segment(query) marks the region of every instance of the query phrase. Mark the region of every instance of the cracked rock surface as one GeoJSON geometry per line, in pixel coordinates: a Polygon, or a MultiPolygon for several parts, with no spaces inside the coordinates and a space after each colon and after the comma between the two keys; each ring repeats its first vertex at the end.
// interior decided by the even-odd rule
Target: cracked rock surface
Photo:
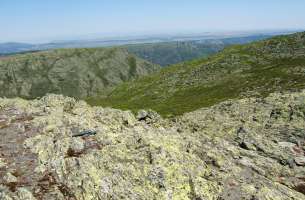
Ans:
{"type": "Polygon", "coordinates": [[[291,93],[275,93],[264,99],[250,98],[225,102],[212,107],[195,111],[173,119],[164,119],[152,111],[141,111],[139,118],[130,112],[106,108],[88,106],[85,102],[58,95],[49,95],[37,100],[29,101],[18,99],[0,99],[0,200],[71,199],[89,200],[98,199],[117,199],[212,200],[236,200],[240,199],[277,200],[305,200],[305,91],[291,93]],[[71,137],[84,131],[97,133],[75,137],[71,137]]]}

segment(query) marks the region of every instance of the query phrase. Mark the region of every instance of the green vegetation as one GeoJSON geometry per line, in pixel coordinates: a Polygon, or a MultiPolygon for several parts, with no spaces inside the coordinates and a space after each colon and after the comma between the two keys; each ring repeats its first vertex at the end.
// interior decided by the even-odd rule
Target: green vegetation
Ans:
{"type": "Polygon", "coordinates": [[[19,54],[0,58],[0,96],[13,97],[34,98],[43,96],[48,93],[52,93],[61,94],[78,98],[83,98],[90,97],[107,93],[115,86],[125,81],[131,80],[141,76],[149,74],[160,69],[160,66],[152,64],[129,53],[125,49],[117,48],[97,48],[87,49],[83,48],[81,49],[62,49],[40,52],[19,54]]]}
{"type": "Polygon", "coordinates": [[[245,45],[238,45],[227,48],[223,51],[211,57],[190,62],[176,65],[166,68],[155,74],[138,79],[138,80],[125,83],[119,86],[110,94],[105,98],[89,98],[88,102],[93,105],[111,106],[116,108],[136,110],[146,108],[152,108],[165,116],[178,115],[204,107],[210,106],[228,99],[250,96],[265,96],[270,93],[277,91],[294,90],[305,88],[305,33],[299,33],[287,36],[281,36],[266,40],[245,45]]]}
{"type": "Polygon", "coordinates": [[[174,64],[201,57],[206,57],[210,55],[214,54],[223,49],[223,44],[216,43],[202,44],[192,41],[190,42],[166,42],[162,43],[142,44],[128,45],[127,48],[128,51],[135,54],[140,57],[153,63],[158,64],[162,66],[166,66],[172,64],[174,64]]]}
{"type": "Polygon", "coordinates": [[[125,48],[130,52],[144,59],[162,66],[166,66],[183,62],[188,61],[195,59],[207,57],[216,53],[222,50],[227,46],[234,44],[244,44],[263,39],[270,37],[265,35],[254,35],[254,36],[226,38],[224,39],[212,39],[200,40],[186,41],[168,42],[154,43],[140,44],[126,45],[125,48]]]}

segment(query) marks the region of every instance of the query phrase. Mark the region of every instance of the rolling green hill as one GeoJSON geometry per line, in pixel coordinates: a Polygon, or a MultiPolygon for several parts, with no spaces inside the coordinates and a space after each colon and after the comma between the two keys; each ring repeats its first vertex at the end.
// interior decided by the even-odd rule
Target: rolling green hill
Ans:
{"type": "Polygon", "coordinates": [[[160,68],[160,66],[150,63],[131,54],[125,50],[120,48],[97,48],[93,49],[62,49],[39,52],[20,54],[0,58],[0,96],[11,97],[16,97],[33,98],[42,96],[48,93],[62,94],[78,98],[90,97],[103,94],[115,86],[125,81],[131,80],[150,73],[154,72],[160,68]]]}
{"type": "Polygon", "coordinates": [[[138,44],[126,45],[125,48],[130,52],[144,59],[162,66],[166,66],[196,59],[210,56],[222,50],[227,46],[235,44],[244,44],[272,37],[268,35],[252,35],[254,36],[233,37],[229,38],[217,39],[212,39],[198,40],[188,41],[166,42],[154,43],[142,44],[138,44]]]}
{"type": "Polygon", "coordinates": [[[195,110],[202,107],[210,106],[228,99],[249,96],[265,96],[270,93],[275,91],[294,90],[301,88],[305,88],[305,32],[295,34],[275,37],[270,39],[245,45],[238,45],[227,48],[223,51],[211,57],[190,62],[176,65],[163,69],[159,72],[150,76],[145,77],[120,85],[106,98],[91,98],[87,101],[93,105],[111,106],[116,108],[138,110],[136,109],[149,108],[154,109],[165,116],[172,115],[179,115],[183,113],[195,110]]]}

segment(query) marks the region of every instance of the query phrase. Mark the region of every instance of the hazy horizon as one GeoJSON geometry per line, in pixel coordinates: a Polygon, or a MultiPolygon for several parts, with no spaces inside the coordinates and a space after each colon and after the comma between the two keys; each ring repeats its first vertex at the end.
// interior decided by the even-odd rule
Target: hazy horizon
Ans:
{"type": "Polygon", "coordinates": [[[40,44],[74,42],[72,41],[78,42],[103,41],[120,40],[125,41],[123,40],[129,41],[128,40],[132,41],[134,39],[135,41],[143,39],[143,41],[149,41],[153,38],[157,38],[164,39],[172,37],[175,38],[182,38],[175,41],[185,41],[188,36],[192,40],[197,37],[201,37],[206,39],[229,38],[240,37],[244,37],[258,35],[271,35],[288,34],[297,32],[304,31],[305,29],[275,29],[273,30],[224,30],[205,32],[201,31],[195,32],[173,32],[139,33],[140,32],[134,33],[118,34],[102,33],[98,33],[83,35],[71,35],[55,37],[40,39],[17,40],[13,40],[3,41],[0,38],[0,44],[11,43],[29,44],[40,45],[40,44]]]}
{"type": "Polygon", "coordinates": [[[63,1],[57,0],[49,1],[29,0],[22,2],[15,0],[2,0],[0,3],[0,14],[3,29],[0,32],[0,42],[29,42],[34,43],[49,42],[55,40],[94,39],[104,37],[126,37],[146,35],[169,34],[197,34],[205,32],[245,31],[266,30],[304,30],[305,26],[303,7],[305,9],[305,2],[301,2],[297,0],[287,1],[276,0],[271,0],[267,2],[260,0],[253,2],[247,2],[240,0],[226,1],[222,0],[218,0],[211,2],[195,0],[191,1],[178,1],[170,0],[164,1],[158,0],[152,1],[144,0],[122,1],[124,0],[102,1],[95,0],[85,1],[78,0],[72,1],[63,1]]]}

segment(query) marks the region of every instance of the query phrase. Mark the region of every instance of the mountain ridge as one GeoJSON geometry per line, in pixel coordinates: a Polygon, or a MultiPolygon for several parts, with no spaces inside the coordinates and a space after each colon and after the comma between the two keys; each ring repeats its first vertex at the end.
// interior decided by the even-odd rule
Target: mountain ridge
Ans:
{"type": "Polygon", "coordinates": [[[0,91],[0,96],[13,97],[18,96],[26,98],[34,98],[43,96],[47,93],[52,93],[63,94],[78,98],[83,98],[106,92],[116,85],[128,80],[151,73],[159,69],[160,67],[137,57],[123,49],[117,48],[96,48],[94,49],[61,49],[14,55],[0,58],[0,85],[2,89],[0,91]]]}
{"type": "Polygon", "coordinates": [[[296,30],[273,30],[275,31],[257,32],[247,32],[213,33],[191,34],[173,35],[163,35],[141,36],[113,37],[97,39],[82,39],[62,40],[52,41],[45,43],[36,43],[12,42],[0,43],[0,54],[4,54],[3,55],[20,53],[28,51],[39,51],[55,49],[62,48],[93,48],[102,47],[119,46],[131,44],[159,43],[181,41],[196,41],[200,40],[203,41],[211,39],[220,39],[239,37],[255,37],[263,35],[266,37],[274,35],[286,34],[298,31],[296,30]]]}
{"type": "Polygon", "coordinates": [[[208,58],[201,59],[172,66],[152,75],[119,86],[106,98],[94,98],[88,99],[89,103],[93,105],[111,106],[116,108],[137,110],[143,108],[151,108],[159,112],[164,115],[181,114],[203,107],[212,105],[228,99],[254,95],[260,95],[264,96],[272,92],[296,89],[305,87],[305,78],[304,74],[305,62],[304,58],[305,52],[305,32],[285,36],[279,36],[269,39],[245,45],[237,45],[227,48],[221,52],[208,58]]]}
{"type": "Polygon", "coordinates": [[[184,62],[190,61],[195,59],[204,58],[212,55],[222,50],[226,47],[231,45],[240,44],[246,44],[252,42],[261,40],[272,37],[271,35],[260,35],[247,36],[239,37],[235,37],[215,39],[196,40],[190,41],[165,42],[159,43],[137,44],[132,44],[124,46],[130,52],[144,59],[149,61],[160,65],[164,67],[167,66],[184,62]]]}

